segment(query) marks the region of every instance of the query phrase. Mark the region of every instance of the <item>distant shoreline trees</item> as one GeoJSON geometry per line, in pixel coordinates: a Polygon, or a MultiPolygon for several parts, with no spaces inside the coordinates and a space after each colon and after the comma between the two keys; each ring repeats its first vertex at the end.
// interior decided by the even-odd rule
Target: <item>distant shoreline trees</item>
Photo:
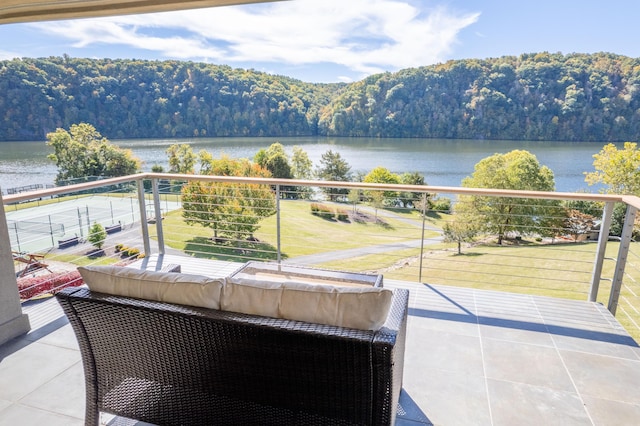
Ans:
{"type": "Polygon", "coordinates": [[[640,71],[640,59],[607,53],[562,55],[543,52],[481,60],[469,59],[375,75],[355,83],[315,84],[254,71],[195,62],[65,58],[53,57],[36,59],[26,58],[0,61],[0,141],[40,140],[57,128],[68,128],[74,123],[89,122],[112,139],[135,138],[176,138],[250,136],[320,136],[478,139],[621,142],[640,140],[640,71]]]}

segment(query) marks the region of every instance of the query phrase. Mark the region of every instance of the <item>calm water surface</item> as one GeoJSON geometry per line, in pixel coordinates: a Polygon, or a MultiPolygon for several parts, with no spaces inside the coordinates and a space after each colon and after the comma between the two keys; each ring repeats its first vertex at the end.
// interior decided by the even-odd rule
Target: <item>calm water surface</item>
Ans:
{"type": "MultiPolygon", "coordinates": [[[[597,192],[599,187],[589,187],[584,181],[584,172],[593,170],[593,157],[606,144],[585,142],[577,143],[558,142],[415,139],[335,138],[296,137],[292,138],[218,138],[143,140],[112,140],[111,142],[123,148],[131,149],[143,162],[143,171],[150,171],[154,163],[169,169],[165,150],[174,143],[189,143],[196,153],[204,149],[216,156],[226,154],[232,157],[252,158],[257,151],[277,141],[281,142],[291,155],[293,145],[299,145],[307,152],[315,167],[319,162],[321,155],[330,149],[338,152],[352,166],[352,171],[366,173],[377,166],[383,166],[396,173],[409,172],[421,172],[428,184],[438,186],[460,186],[461,180],[473,172],[475,164],[482,159],[495,153],[505,153],[514,149],[525,149],[536,155],[540,163],[547,166],[554,172],[557,191],[571,192],[583,189],[597,192]]],[[[33,142],[0,142],[0,187],[4,189],[32,184],[52,184],[58,169],[46,156],[52,152],[43,141],[33,142]]]]}

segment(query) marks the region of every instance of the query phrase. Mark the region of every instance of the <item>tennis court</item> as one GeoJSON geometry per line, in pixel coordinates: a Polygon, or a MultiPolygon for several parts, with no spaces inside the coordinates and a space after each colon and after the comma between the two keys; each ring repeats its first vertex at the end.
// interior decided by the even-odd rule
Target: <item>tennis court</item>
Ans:
{"type": "MultiPolygon", "coordinates": [[[[140,221],[140,210],[136,194],[126,194],[122,196],[109,196],[101,195],[81,196],[76,198],[30,208],[6,212],[8,226],[12,250],[19,252],[42,253],[58,246],[58,241],[77,237],[81,240],[87,239],[90,226],[95,222],[99,223],[105,227],[120,225],[124,229],[129,228],[140,221]]],[[[170,211],[182,208],[177,195],[175,201],[165,200],[161,201],[161,211],[163,215],[170,211]]],[[[153,202],[148,200],[146,207],[146,214],[148,218],[155,217],[153,206],[153,202]]]]}

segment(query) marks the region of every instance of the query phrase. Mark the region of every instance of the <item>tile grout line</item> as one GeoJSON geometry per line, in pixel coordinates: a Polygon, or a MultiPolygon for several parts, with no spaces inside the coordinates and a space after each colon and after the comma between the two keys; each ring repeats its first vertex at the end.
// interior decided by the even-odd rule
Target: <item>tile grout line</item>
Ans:
{"type": "Polygon", "coordinates": [[[573,377],[566,364],[561,352],[557,345],[556,339],[549,329],[545,318],[540,311],[535,299],[531,296],[531,300],[543,323],[547,332],[550,337],[553,344],[553,347],[557,354],[563,367],[566,372],[573,387],[577,396],[582,404],[583,409],[588,418],[592,425],[596,425],[589,411],[586,407],[586,404],[577,386],[573,377]]]}
{"type": "Polygon", "coordinates": [[[474,313],[476,317],[476,323],[478,330],[478,334],[482,364],[482,371],[484,379],[486,396],[487,406],[488,407],[490,424],[494,425],[490,394],[489,390],[488,377],[486,369],[485,355],[484,350],[482,331],[478,313],[477,293],[474,289],[473,294],[474,309],[474,313]]]}

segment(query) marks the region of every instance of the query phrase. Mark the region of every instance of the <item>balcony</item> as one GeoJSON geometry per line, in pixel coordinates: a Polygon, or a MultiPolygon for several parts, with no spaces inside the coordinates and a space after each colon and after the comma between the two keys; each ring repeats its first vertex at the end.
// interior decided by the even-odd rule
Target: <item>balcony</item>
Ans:
{"type": "MultiPolygon", "coordinates": [[[[2,241],[11,251],[44,254],[43,264],[59,275],[79,264],[129,262],[129,266],[159,269],[168,264],[180,264],[182,272],[224,277],[248,260],[268,260],[354,271],[379,271],[384,274],[384,287],[410,289],[408,330],[403,387],[396,425],[444,424],[485,425],[539,424],[614,425],[637,424],[640,413],[637,385],[640,381],[640,348],[634,339],[639,339],[640,309],[636,246],[631,237],[638,200],[633,197],[362,184],[350,183],[287,181],[155,174],[145,174],[4,197],[7,225],[0,223],[2,241]],[[453,221],[453,216],[418,208],[387,207],[353,201],[356,205],[318,200],[312,201],[339,211],[355,209],[373,221],[359,223],[316,217],[309,213],[310,200],[285,200],[283,187],[334,188],[438,194],[451,197],[454,204],[464,202],[458,195],[479,195],[498,199],[587,200],[603,203],[600,230],[595,241],[575,242],[558,234],[552,239],[515,232],[502,247],[485,238],[473,244],[463,244],[460,256],[455,243],[442,243],[442,225],[453,221]],[[275,215],[260,220],[260,227],[249,235],[211,239],[214,227],[204,217],[191,226],[181,219],[185,206],[196,211],[198,204],[185,205],[179,188],[189,181],[269,185],[274,195],[275,215]],[[89,225],[96,221],[108,226],[119,224],[121,228],[108,235],[100,257],[87,242],[89,225]],[[607,241],[615,202],[627,204],[627,216],[620,241],[607,241]],[[140,249],[147,256],[128,261],[114,251],[116,244],[140,249]],[[308,240],[311,226],[322,227],[323,241],[308,240]],[[78,242],[62,248],[59,242],[78,236],[78,242]]],[[[84,387],[80,357],[74,335],[54,298],[36,297],[21,303],[22,313],[28,315],[31,331],[0,345],[0,424],[83,424],[84,387]]],[[[126,420],[103,415],[104,424],[129,424],[126,420]]],[[[25,275],[48,276],[52,273],[41,268],[25,275]]],[[[1,273],[3,286],[11,274],[1,273]]]]}

